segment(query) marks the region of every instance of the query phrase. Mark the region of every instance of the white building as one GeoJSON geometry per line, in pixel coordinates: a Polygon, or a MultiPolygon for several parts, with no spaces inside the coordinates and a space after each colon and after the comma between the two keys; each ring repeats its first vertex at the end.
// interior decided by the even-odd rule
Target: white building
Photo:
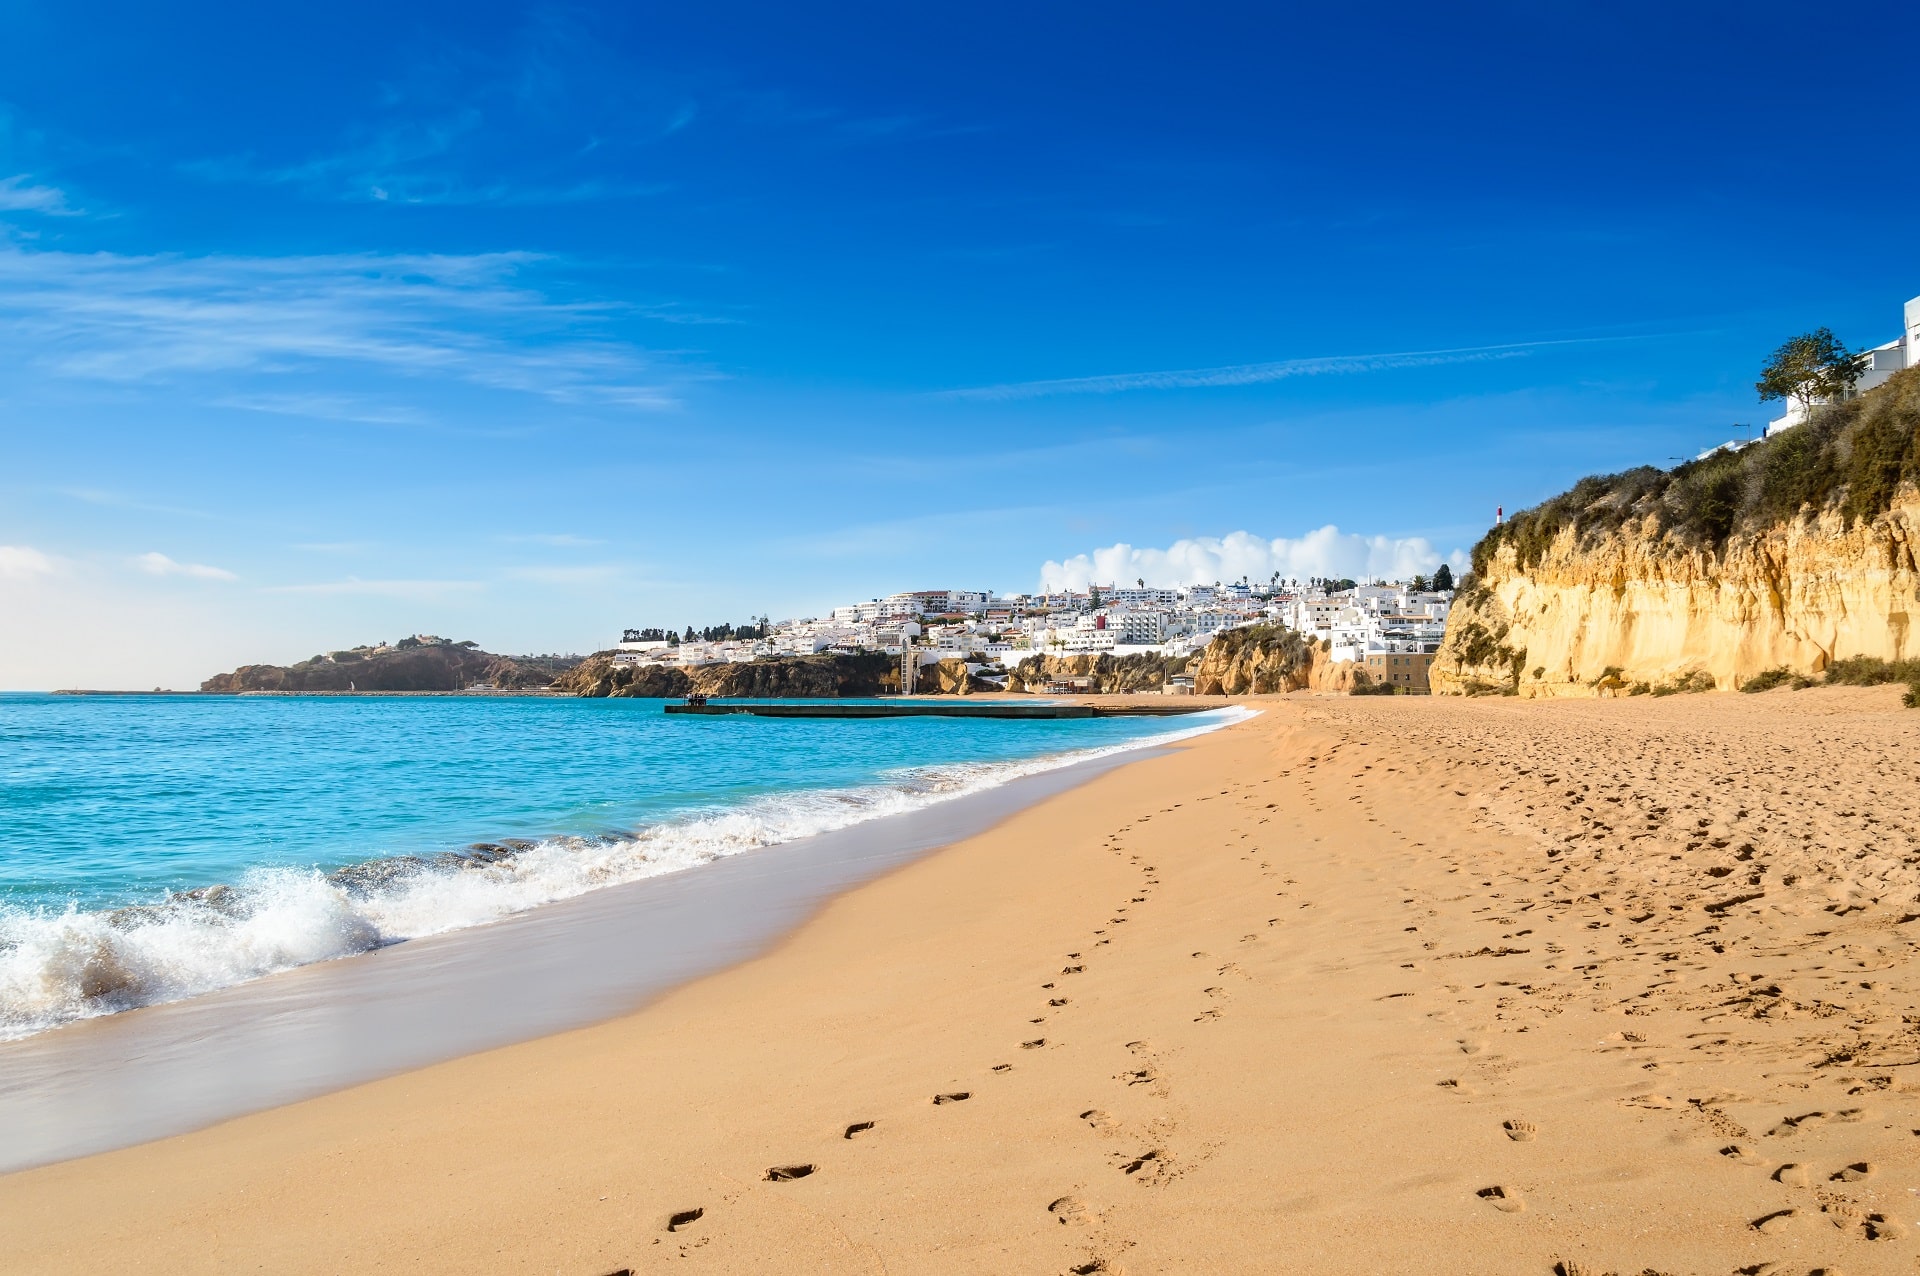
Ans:
{"type": "MultiPolygon", "coordinates": [[[[1863,352],[1863,372],[1853,389],[1855,393],[1865,392],[1885,382],[1895,373],[1909,367],[1920,366],[1920,296],[1904,303],[1903,330],[1899,337],[1863,352]]],[[[1803,422],[1807,415],[1799,401],[1789,399],[1787,409],[1783,416],[1769,422],[1765,435],[1769,437],[1803,422]]],[[[1720,449],[1711,449],[1702,457],[1720,449]]]]}
{"type": "Polygon", "coordinates": [[[1109,613],[1107,628],[1115,633],[1116,641],[1123,644],[1159,644],[1167,634],[1168,613],[1158,610],[1130,609],[1109,613]]]}
{"type": "Polygon", "coordinates": [[[1143,588],[1117,588],[1106,598],[1107,602],[1132,606],[1155,607],[1171,607],[1179,602],[1179,591],[1174,589],[1143,588]]]}

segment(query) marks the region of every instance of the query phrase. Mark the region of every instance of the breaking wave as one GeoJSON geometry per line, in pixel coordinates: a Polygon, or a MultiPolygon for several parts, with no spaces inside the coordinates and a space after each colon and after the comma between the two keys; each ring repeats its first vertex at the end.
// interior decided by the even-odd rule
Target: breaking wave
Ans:
{"type": "Polygon", "coordinates": [[[760,797],[731,810],[696,812],[621,836],[505,840],[429,857],[380,858],[329,872],[284,867],[251,869],[236,881],[168,895],[157,902],[106,910],[0,907],[0,1040],[21,1037],[77,1020],[186,998],[294,967],[358,954],[379,946],[479,925],[596,889],[688,869],[714,860],[925,807],[1073,763],[1197,735],[1254,715],[1243,708],[1208,715],[1209,723],[1107,746],[1012,762],[952,765],[900,771],[881,784],[760,797]]]}

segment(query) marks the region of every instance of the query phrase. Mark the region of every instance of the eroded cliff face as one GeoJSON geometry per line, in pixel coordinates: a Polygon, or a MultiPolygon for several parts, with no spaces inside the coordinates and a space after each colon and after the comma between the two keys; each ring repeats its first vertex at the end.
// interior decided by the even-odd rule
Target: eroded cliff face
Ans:
{"type": "Polygon", "coordinates": [[[1292,631],[1276,627],[1256,626],[1220,632],[1202,653],[1194,667],[1195,693],[1204,695],[1283,694],[1301,690],[1345,694],[1368,687],[1372,678],[1362,664],[1332,661],[1328,649],[1292,631]]]}
{"type": "Polygon", "coordinates": [[[1167,657],[1139,654],[1116,657],[1107,653],[1071,655],[1045,654],[1027,657],[1014,666],[1008,689],[1042,693],[1050,680],[1085,677],[1093,679],[1091,691],[1101,694],[1153,693],[1161,691],[1168,678],[1188,672],[1191,661],[1188,657],[1167,657]]]}
{"type": "Polygon", "coordinates": [[[1430,675],[1435,694],[1505,692],[1530,697],[1603,694],[1641,687],[1688,685],[1732,690],[1757,673],[1778,668],[1810,676],[1837,659],[1860,655],[1898,661],[1920,655],[1920,637],[1911,626],[1920,609],[1920,492],[1908,485],[1894,495],[1890,508],[1871,519],[1851,519],[1832,506],[1756,531],[1735,533],[1717,550],[1664,536],[1653,518],[1630,521],[1585,544],[1569,525],[1525,568],[1514,543],[1502,544],[1456,604],[1430,675]]]}
{"type": "Polygon", "coordinates": [[[675,698],[695,693],[722,698],[775,698],[862,697],[899,692],[899,672],[896,660],[879,652],[856,655],[823,655],[768,658],[747,663],[717,663],[688,669],[657,665],[614,664],[609,655],[597,654],[553,682],[554,689],[591,697],[675,698]]]}

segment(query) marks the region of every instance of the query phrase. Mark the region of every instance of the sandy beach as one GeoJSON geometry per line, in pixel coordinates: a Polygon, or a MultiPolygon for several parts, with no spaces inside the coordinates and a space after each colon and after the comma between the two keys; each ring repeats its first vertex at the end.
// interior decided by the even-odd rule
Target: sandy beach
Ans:
{"type": "Polygon", "coordinates": [[[1920,1255],[1920,1043],[1911,955],[1920,937],[1920,714],[1900,708],[1898,687],[1603,701],[1297,697],[1251,701],[1262,716],[1119,768],[834,900],[772,951],[600,1025],[458,1059],[170,1139],[0,1178],[0,1269],[218,1271],[833,1272],[1826,1273],[1912,1272],[1920,1255]]]}

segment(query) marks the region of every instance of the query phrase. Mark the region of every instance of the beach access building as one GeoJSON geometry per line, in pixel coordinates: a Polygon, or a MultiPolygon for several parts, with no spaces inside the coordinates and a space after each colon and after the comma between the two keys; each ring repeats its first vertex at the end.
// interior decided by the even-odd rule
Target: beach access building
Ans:
{"type": "Polygon", "coordinates": [[[1364,665],[1376,682],[1389,684],[1415,694],[1430,694],[1428,671],[1438,647],[1439,641],[1397,637],[1387,637],[1368,642],[1364,657],[1364,665]]]}

